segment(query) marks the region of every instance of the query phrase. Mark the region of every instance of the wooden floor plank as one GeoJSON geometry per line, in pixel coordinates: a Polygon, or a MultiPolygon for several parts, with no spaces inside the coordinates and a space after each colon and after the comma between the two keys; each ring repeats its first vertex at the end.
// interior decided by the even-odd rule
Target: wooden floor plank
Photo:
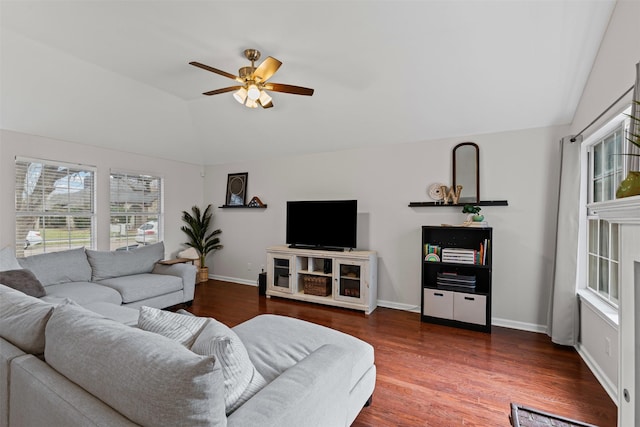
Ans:
{"type": "Polygon", "coordinates": [[[458,426],[509,426],[508,416],[511,402],[604,427],[616,427],[617,408],[574,349],[555,345],[546,335],[498,327],[492,327],[492,334],[470,331],[420,322],[419,314],[379,307],[368,317],[361,312],[275,298],[259,297],[257,288],[228,282],[210,280],[197,286],[195,299],[190,311],[197,315],[213,317],[232,327],[259,314],[268,313],[294,317],[330,327],[363,339],[374,346],[378,373],[372,406],[363,409],[352,426],[431,426],[435,427],[458,426]]]}

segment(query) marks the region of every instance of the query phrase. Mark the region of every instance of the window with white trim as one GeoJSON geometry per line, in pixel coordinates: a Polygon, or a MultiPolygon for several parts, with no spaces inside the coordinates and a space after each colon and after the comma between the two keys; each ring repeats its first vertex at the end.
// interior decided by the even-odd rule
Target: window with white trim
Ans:
{"type": "Polygon", "coordinates": [[[588,258],[587,263],[588,267],[587,286],[605,300],[616,306],[618,303],[619,277],[618,224],[595,218],[588,221],[589,226],[588,233],[589,237],[588,242],[588,258]]]}
{"type": "Polygon", "coordinates": [[[155,243],[161,241],[163,237],[163,181],[161,177],[143,174],[112,172],[110,174],[110,246],[112,250],[128,250],[143,245],[155,243]]]}
{"type": "MultiPolygon", "coordinates": [[[[630,157],[623,154],[632,151],[631,144],[627,139],[630,123],[628,116],[630,109],[619,115],[592,136],[585,141],[588,161],[588,175],[587,179],[588,203],[592,208],[599,203],[614,200],[616,190],[626,175],[630,167],[630,157]]],[[[618,224],[609,222],[598,217],[594,210],[587,207],[587,259],[587,288],[593,291],[604,300],[614,306],[618,307],[619,285],[619,229],[618,224]]]]}
{"type": "Polygon", "coordinates": [[[15,171],[16,256],[28,256],[48,252],[53,252],[82,247],[95,248],[94,230],[95,214],[95,167],[85,165],[69,164],[55,161],[21,158],[16,158],[15,171]]]}

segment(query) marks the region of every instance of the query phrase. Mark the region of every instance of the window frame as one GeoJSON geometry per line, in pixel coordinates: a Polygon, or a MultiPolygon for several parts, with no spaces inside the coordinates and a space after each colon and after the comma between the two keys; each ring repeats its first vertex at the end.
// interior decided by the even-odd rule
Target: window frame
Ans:
{"type": "MultiPolygon", "coordinates": [[[[15,216],[14,225],[14,234],[16,256],[30,256],[42,253],[54,252],[82,247],[96,248],[96,222],[97,218],[96,209],[96,190],[97,166],[46,159],[16,156],[14,162],[14,212],[15,216]],[[39,164],[43,169],[47,166],[56,168],[60,171],[66,169],[67,171],[66,177],[61,174],[54,182],[54,190],[45,195],[46,188],[42,187],[41,201],[38,209],[28,208],[24,210],[20,204],[24,201],[24,197],[19,202],[19,194],[24,194],[26,186],[31,184],[26,182],[29,172],[29,168],[35,164],[39,164]],[[50,196],[59,188],[64,190],[64,186],[55,186],[58,181],[66,178],[68,183],[66,188],[69,195],[72,180],[82,179],[82,187],[84,191],[86,177],[80,176],[82,172],[90,173],[90,195],[84,202],[89,205],[89,209],[74,210],[70,202],[66,209],[50,210],[45,207],[45,197],[50,196]],[[44,236],[41,230],[37,231],[41,240],[28,251],[27,239],[28,233],[22,237],[23,220],[30,217],[34,217],[44,224],[44,236]],[[60,222],[63,218],[67,228],[66,245],[64,239],[47,238],[47,222],[60,222]],[[89,230],[88,242],[82,237],[82,243],[76,245],[78,230],[89,230]],[[70,225],[80,219],[84,222],[89,218],[89,226],[75,228],[70,225]],[[24,168],[24,176],[20,170],[24,168]]],[[[36,189],[41,177],[41,169],[32,191],[36,189]]],[[[49,234],[54,235],[51,231],[56,227],[49,227],[49,234]]],[[[66,234],[63,232],[58,232],[54,234],[66,234]]]]}
{"type": "Polygon", "coordinates": [[[618,203],[615,197],[615,189],[628,172],[629,168],[629,162],[626,157],[617,153],[611,154],[624,159],[620,162],[614,161],[621,165],[620,173],[613,186],[614,189],[610,199],[594,202],[596,177],[594,171],[594,147],[602,143],[613,134],[620,131],[622,140],[620,146],[622,153],[628,152],[630,143],[626,139],[629,131],[630,119],[626,116],[631,112],[631,107],[627,106],[604,125],[583,141],[582,146],[582,159],[584,163],[582,181],[584,185],[584,199],[581,223],[581,234],[583,238],[580,251],[580,258],[583,260],[581,270],[579,289],[584,289],[617,311],[620,303],[619,297],[620,285],[620,233],[618,223],[610,221],[608,217],[600,216],[600,208],[618,203]],[[607,281],[608,287],[607,292],[602,292],[601,273],[601,263],[606,263],[608,267],[607,281]],[[600,227],[605,223],[609,229],[607,250],[601,245],[600,238],[602,234],[600,227]],[[597,251],[593,251],[592,223],[597,220],[597,251]],[[599,260],[595,275],[598,279],[598,283],[594,286],[590,281],[594,275],[593,266],[590,262],[595,259],[599,260]],[[615,282],[616,288],[615,294],[611,288],[612,281],[615,282]],[[615,237],[611,232],[612,228],[616,230],[615,237]],[[615,251],[616,258],[609,257],[615,251]],[[616,271],[612,272],[612,266],[616,266],[616,271]]]}
{"type": "Polygon", "coordinates": [[[164,239],[164,176],[146,172],[126,170],[111,169],[109,173],[109,225],[110,229],[109,238],[109,243],[111,250],[123,250],[127,251],[136,247],[159,242],[164,239]],[[132,211],[125,210],[126,214],[120,209],[127,204],[119,201],[114,205],[113,196],[124,190],[119,186],[115,193],[112,187],[114,179],[121,179],[126,182],[130,182],[138,180],[148,180],[156,183],[157,199],[152,200],[149,194],[154,193],[144,191],[135,198],[142,198],[132,203],[142,203],[141,209],[132,211]],[[153,221],[157,222],[155,239],[145,242],[142,236],[142,241],[138,241],[137,230],[146,224],[153,221]],[[144,210],[146,203],[153,205],[155,201],[156,209],[152,211],[144,210]],[[134,218],[133,223],[130,218],[134,218]]]}

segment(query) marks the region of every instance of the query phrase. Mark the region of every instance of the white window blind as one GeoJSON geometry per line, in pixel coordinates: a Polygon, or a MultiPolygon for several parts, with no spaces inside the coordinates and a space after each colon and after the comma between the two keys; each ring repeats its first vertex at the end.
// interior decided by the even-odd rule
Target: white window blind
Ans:
{"type": "Polygon", "coordinates": [[[110,244],[112,250],[128,250],[141,245],[151,244],[161,241],[163,236],[163,181],[161,177],[142,174],[119,172],[111,171],[110,176],[110,244]]]}
{"type": "Polygon", "coordinates": [[[47,252],[52,252],[81,247],[94,248],[95,192],[95,167],[47,160],[16,158],[15,173],[16,255],[27,256],[47,252]]]}

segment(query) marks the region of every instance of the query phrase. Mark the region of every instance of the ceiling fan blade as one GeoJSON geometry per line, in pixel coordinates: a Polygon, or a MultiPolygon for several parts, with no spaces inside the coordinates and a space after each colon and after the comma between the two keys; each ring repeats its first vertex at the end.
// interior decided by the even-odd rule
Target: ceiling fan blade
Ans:
{"type": "Polygon", "coordinates": [[[267,83],[263,86],[265,90],[271,90],[276,92],[280,92],[293,94],[310,96],[314,94],[314,89],[297,86],[284,84],[274,83],[267,83]]]}
{"type": "Polygon", "coordinates": [[[272,101],[270,101],[266,104],[263,105],[258,99],[258,103],[265,109],[268,108],[272,108],[274,106],[272,101]]]}
{"type": "Polygon", "coordinates": [[[282,64],[281,61],[269,56],[257,67],[253,73],[254,79],[259,82],[264,82],[270,78],[279,68],[282,64]]]}
{"type": "Polygon", "coordinates": [[[229,73],[209,66],[198,62],[193,61],[189,63],[189,64],[200,68],[209,71],[240,82],[243,82],[239,77],[229,73]]]}
{"type": "Polygon", "coordinates": [[[233,87],[228,87],[210,91],[208,92],[203,93],[203,95],[215,95],[229,92],[237,90],[238,90],[243,86],[231,86],[233,87]]]}

